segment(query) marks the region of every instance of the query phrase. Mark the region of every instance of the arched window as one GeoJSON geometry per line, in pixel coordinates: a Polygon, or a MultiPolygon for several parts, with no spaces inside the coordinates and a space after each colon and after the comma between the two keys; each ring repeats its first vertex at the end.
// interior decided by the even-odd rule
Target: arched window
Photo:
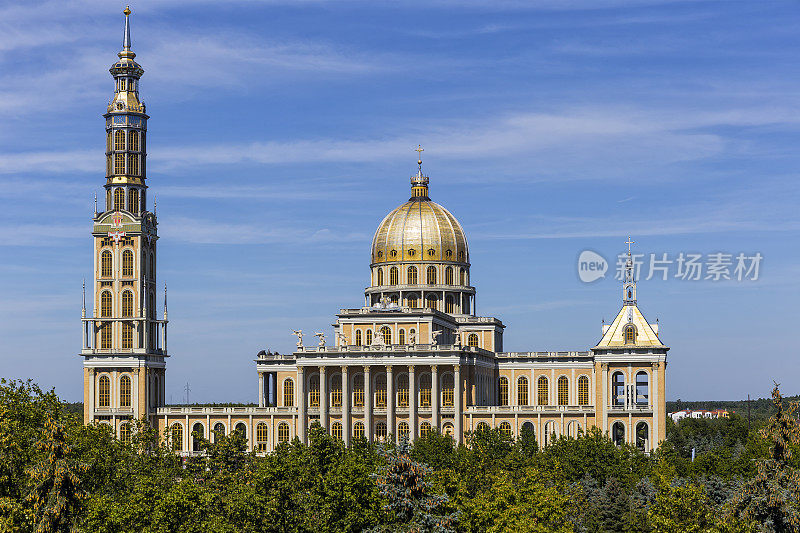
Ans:
{"type": "Polygon", "coordinates": [[[558,405],[569,405],[569,382],[567,376],[560,376],[557,381],[557,393],[558,405]]]}
{"type": "Polygon", "coordinates": [[[256,430],[256,447],[259,452],[266,452],[268,447],[268,428],[266,423],[262,422],[257,425],[256,430]]]}
{"type": "Polygon", "coordinates": [[[331,394],[331,407],[342,407],[342,377],[340,373],[332,377],[331,394]]]}
{"type": "Polygon", "coordinates": [[[453,424],[449,423],[445,423],[443,427],[443,434],[451,438],[453,438],[454,434],[454,429],[453,424]]]}
{"type": "Polygon", "coordinates": [[[114,134],[114,150],[121,151],[125,150],[125,133],[121,130],[117,130],[114,134]]]}
{"type": "Polygon", "coordinates": [[[310,407],[320,407],[320,375],[313,375],[310,380],[309,394],[310,402],[310,407]]]}
{"type": "Polygon", "coordinates": [[[139,151],[139,137],[137,131],[130,131],[128,134],[128,149],[131,151],[139,151]]]}
{"type": "Polygon", "coordinates": [[[521,434],[523,435],[527,433],[534,437],[535,439],[535,428],[533,424],[534,423],[528,422],[523,423],[521,430],[521,434]]]}
{"type": "Polygon", "coordinates": [[[615,372],[612,377],[612,404],[615,406],[623,406],[625,403],[625,383],[624,374],[621,372],[615,372]]]}
{"type": "Polygon", "coordinates": [[[507,406],[509,403],[509,385],[507,377],[500,377],[498,382],[499,396],[499,406],[507,406]]]}
{"type": "Polygon", "coordinates": [[[366,332],[366,345],[368,346],[372,344],[373,338],[373,332],[371,329],[367,329],[366,332]]]}
{"type": "Polygon", "coordinates": [[[355,333],[355,345],[357,346],[361,346],[362,344],[362,332],[359,328],[355,333]]]}
{"type": "Polygon", "coordinates": [[[409,433],[410,435],[409,427],[408,423],[404,422],[400,422],[398,426],[398,436],[400,441],[407,440],[409,439],[409,433]]]}
{"type": "Polygon", "coordinates": [[[512,436],[512,429],[510,423],[505,421],[500,424],[499,429],[500,432],[502,436],[510,439],[512,436]]]}
{"type": "Polygon", "coordinates": [[[134,255],[132,250],[128,249],[123,251],[122,258],[122,277],[133,277],[133,271],[134,255]]]}
{"type": "Polygon", "coordinates": [[[420,407],[427,408],[431,408],[431,386],[432,388],[431,374],[426,373],[421,376],[420,381],[419,399],[419,403],[420,407]]]}
{"type": "Polygon", "coordinates": [[[433,266],[429,266],[427,269],[427,284],[431,285],[435,285],[437,282],[437,277],[436,268],[433,266]]]}
{"type": "Polygon", "coordinates": [[[634,344],[636,339],[636,332],[635,327],[631,324],[624,327],[624,340],[625,344],[634,344]]]}
{"type": "Polygon", "coordinates": [[[647,406],[649,403],[649,390],[648,373],[641,371],[636,374],[636,401],[637,405],[647,406]]]}
{"type": "Polygon", "coordinates": [[[356,439],[363,439],[365,436],[365,428],[363,423],[359,421],[354,424],[353,431],[353,437],[356,439]]]}
{"type": "Polygon", "coordinates": [[[122,349],[133,349],[133,325],[129,322],[123,322],[122,327],[122,349]]]}
{"type": "Polygon", "coordinates": [[[519,376],[517,385],[518,401],[518,405],[523,406],[528,405],[528,379],[524,376],[519,376]]]}
{"type": "Polygon", "coordinates": [[[131,380],[129,376],[123,375],[120,379],[120,407],[131,407],[131,380]]]}
{"type": "Polygon", "coordinates": [[[477,431],[480,432],[490,431],[490,426],[485,422],[479,422],[477,426],[477,431]]]}
{"type": "Polygon", "coordinates": [[[453,285],[453,268],[451,267],[447,267],[445,271],[445,283],[448,285],[453,285]]]}
{"type": "Polygon", "coordinates": [[[382,268],[378,268],[377,273],[377,285],[381,286],[381,285],[385,284],[383,282],[383,272],[382,268]]]}
{"type": "Polygon", "coordinates": [[[124,290],[122,296],[122,317],[133,317],[133,292],[129,290],[124,290]]]}
{"type": "Polygon", "coordinates": [[[578,379],[578,405],[589,405],[589,380],[587,376],[580,376],[578,379]]]}
{"type": "Polygon", "coordinates": [[[407,270],[407,284],[414,285],[418,283],[418,275],[417,268],[413,266],[409,266],[407,270]]]}
{"type": "Polygon", "coordinates": [[[412,294],[407,297],[408,307],[414,309],[414,308],[418,308],[418,300],[417,296],[412,294]]]}
{"type": "Polygon", "coordinates": [[[247,438],[247,426],[246,424],[242,422],[238,422],[234,427],[234,431],[240,433],[243,437],[247,438]]]}
{"type": "Polygon", "coordinates": [[[465,271],[464,267],[459,269],[460,285],[464,286],[465,284],[466,286],[465,280],[466,278],[465,271]]]}
{"type": "Polygon", "coordinates": [[[288,424],[284,422],[279,424],[278,431],[278,443],[285,443],[289,442],[290,433],[288,424]]]}
{"type": "Polygon", "coordinates": [[[612,429],[612,439],[615,445],[620,445],[624,444],[625,440],[625,425],[621,422],[618,421],[613,424],[612,429]]]}
{"type": "Polygon", "coordinates": [[[649,428],[646,422],[640,421],[636,426],[636,447],[643,451],[649,449],[649,428]]]}
{"type": "Polygon", "coordinates": [[[382,422],[378,422],[376,425],[375,434],[376,439],[381,442],[385,440],[387,436],[387,427],[386,423],[382,422]]]}
{"type": "Polygon", "coordinates": [[[112,316],[112,295],[110,291],[103,291],[101,294],[101,317],[108,318],[112,316]]]}
{"type": "Polygon", "coordinates": [[[112,277],[112,263],[113,259],[112,252],[108,250],[104,250],[101,254],[101,277],[112,277]]]}
{"type": "Polygon", "coordinates": [[[405,345],[406,341],[405,330],[403,329],[399,329],[398,336],[398,344],[403,345],[405,345]]]}
{"type": "Polygon", "coordinates": [[[468,336],[468,346],[471,347],[478,347],[479,345],[479,339],[477,335],[473,333],[468,336]]]}
{"type": "Polygon", "coordinates": [[[342,440],[343,436],[342,425],[340,422],[334,422],[331,427],[331,435],[336,438],[340,440],[342,440]]]}
{"type": "Polygon", "coordinates": [[[555,422],[549,421],[551,422],[546,422],[544,430],[544,445],[546,446],[554,443],[556,439],[557,435],[557,428],[555,422]]]}
{"type": "Polygon", "coordinates": [[[112,345],[112,323],[105,323],[100,326],[100,349],[111,349],[112,345]]]}
{"type": "MultiPolygon", "coordinates": [[[[118,187],[114,191],[114,210],[119,211],[124,210],[125,206],[125,196],[124,189],[118,187]]],[[[122,155],[118,154],[118,157],[122,158],[122,155]]],[[[117,172],[120,173],[125,173],[123,172],[117,172]]]]}
{"type": "Polygon", "coordinates": [[[398,271],[397,267],[391,267],[390,271],[389,280],[390,285],[397,285],[398,283],[398,271]]]}
{"type": "Polygon", "coordinates": [[[397,405],[400,407],[409,407],[409,379],[408,374],[401,374],[398,379],[397,396],[397,405]]]}
{"type": "Polygon", "coordinates": [[[375,406],[378,408],[386,408],[387,404],[387,378],[385,373],[382,373],[377,376],[376,380],[375,397],[375,406]]]}
{"type": "Polygon", "coordinates": [[[283,393],[284,405],[286,407],[294,407],[294,381],[290,378],[284,379],[284,389],[283,393]]]}
{"type": "Polygon", "coordinates": [[[216,438],[225,436],[226,431],[225,429],[225,425],[221,422],[217,422],[213,427],[213,435],[216,441],[216,438]]]}
{"type": "Polygon", "coordinates": [[[126,422],[122,422],[119,427],[119,441],[126,443],[130,442],[131,437],[130,424],[126,422]]]}
{"type": "Polygon", "coordinates": [[[426,306],[431,309],[438,310],[438,299],[437,295],[433,294],[428,294],[426,297],[426,306]]]}
{"type": "Polygon", "coordinates": [[[204,426],[200,423],[195,423],[193,427],[192,434],[192,440],[193,442],[192,449],[195,453],[201,451],[202,443],[204,436],[204,426]]]}
{"type": "Polygon", "coordinates": [[[134,176],[139,176],[139,160],[137,154],[128,154],[128,174],[134,176]]]}
{"type": "Polygon", "coordinates": [[[446,312],[450,314],[454,313],[454,300],[452,296],[448,295],[445,300],[446,304],[445,309],[446,312]]]}
{"type": "Polygon", "coordinates": [[[354,376],[353,383],[353,406],[358,407],[364,407],[364,374],[358,374],[354,376]]]}
{"type": "Polygon", "coordinates": [[[383,343],[386,345],[391,345],[392,343],[392,338],[391,329],[387,326],[383,326],[380,331],[382,336],[383,343]]]}
{"type": "Polygon", "coordinates": [[[99,378],[98,395],[98,406],[101,408],[106,408],[110,407],[110,381],[109,377],[104,375],[99,378]]]}
{"type": "Polygon", "coordinates": [[[547,377],[542,375],[538,379],[538,405],[549,405],[549,390],[548,381],[547,377]]]}
{"type": "Polygon", "coordinates": [[[136,189],[130,189],[128,196],[128,211],[135,214],[139,214],[139,191],[136,189]]]}
{"type": "MultiPolygon", "coordinates": [[[[114,174],[121,175],[125,174],[125,155],[121,153],[115,153],[114,156],[114,174]]],[[[121,208],[117,209],[117,205],[115,201],[115,210],[123,209],[121,208]]]]}
{"type": "Polygon", "coordinates": [[[183,426],[179,423],[174,423],[171,427],[171,447],[172,451],[180,451],[183,446],[183,426]]]}
{"type": "Polygon", "coordinates": [[[421,423],[420,428],[420,435],[421,437],[425,437],[430,433],[431,429],[431,424],[426,421],[425,421],[421,423]]]}
{"type": "Polygon", "coordinates": [[[442,381],[442,406],[447,407],[454,407],[454,376],[449,373],[443,376],[442,381]]]}

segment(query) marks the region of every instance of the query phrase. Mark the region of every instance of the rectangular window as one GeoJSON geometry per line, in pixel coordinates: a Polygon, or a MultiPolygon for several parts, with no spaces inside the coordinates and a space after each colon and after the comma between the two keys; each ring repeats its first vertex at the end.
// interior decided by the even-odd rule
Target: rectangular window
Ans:
{"type": "Polygon", "coordinates": [[[122,329],[122,349],[133,349],[133,328],[130,322],[124,322],[122,329]]]}
{"type": "Polygon", "coordinates": [[[112,345],[112,323],[103,323],[100,329],[100,340],[101,338],[100,347],[102,349],[111,349],[112,345]]]}
{"type": "Polygon", "coordinates": [[[124,154],[118,154],[120,153],[114,155],[114,163],[115,165],[114,170],[114,174],[121,175],[125,174],[125,159],[124,154]]]}

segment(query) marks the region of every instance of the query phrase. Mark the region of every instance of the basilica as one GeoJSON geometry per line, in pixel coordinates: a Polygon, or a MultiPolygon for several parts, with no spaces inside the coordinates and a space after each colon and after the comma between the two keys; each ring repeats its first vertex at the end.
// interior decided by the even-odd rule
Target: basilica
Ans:
{"type": "Polygon", "coordinates": [[[174,406],[165,405],[168,318],[165,291],[161,319],[157,310],[157,216],[149,208],[146,179],[146,148],[148,116],[139,94],[139,81],[144,71],[131,48],[129,11],[126,7],[123,49],[110,69],[116,88],[105,113],[106,145],[106,177],[103,207],[94,211],[92,235],[94,245],[91,313],[83,309],[84,422],[109,424],[121,440],[130,438],[132,419],[145,419],[160,430],[177,454],[198,453],[200,437],[211,438],[234,431],[243,432],[252,450],[264,453],[296,438],[305,443],[310,425],[318,424],[348,444],[354,440],[416,439],[436,430],[460,442],[479,427],[495,428],[513,438],[525,431],[532,431],[541,447],[561,435],[573,436],[597,426],[617,443],[628,443],[650,452],[666,437],[665,386],[667,348],[659,337],[658,324],[649,323],[639,311],[630,246],[621,289],[621,307],[612,323],[603,325],[597,345],[583,350],[508,352],[502,347],[505,326],[499,318],[475,315],[476,288],[470,284],[470,254],[465,229],[447,209],[433,201],[421,159],[411,182],[410,198],[394,209],[379,223],[372,242],[368,284],[362,308],[340,309],[331,334],[294,332],[298,340],[293,354],[257,353],[255,363],[258,404],[250,407],[174,406]]]}

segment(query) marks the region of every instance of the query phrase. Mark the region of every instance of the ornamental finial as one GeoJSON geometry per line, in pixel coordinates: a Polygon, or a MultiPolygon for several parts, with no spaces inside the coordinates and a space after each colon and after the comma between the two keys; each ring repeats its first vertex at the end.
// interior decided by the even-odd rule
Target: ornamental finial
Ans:
{"type": "Polygon", "coordinates": [[[124,38],[123,41],[123,51],[130,51],[131,45],[130,31],[129,20],[129,15],[132,13],[128,5],[123,12],[125,16],[124,38]]]}
{"type": "Polygon", "coordinates": [[[425,150],[420,146],[422,145],[418,145],[418,149],[413,149],[418,152],[418,159],[417,163],[418,163],[419,169],[420,175],[421,173],[421,164],[422,166],[421,153],[425,150]]]}

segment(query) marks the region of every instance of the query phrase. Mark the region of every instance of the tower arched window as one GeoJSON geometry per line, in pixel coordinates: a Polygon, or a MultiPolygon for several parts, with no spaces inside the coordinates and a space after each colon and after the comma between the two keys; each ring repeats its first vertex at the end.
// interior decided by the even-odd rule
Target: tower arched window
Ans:
{"type": "Polygon", "coordinates": [[[98,407],[102,408],[106,408],[110,407],[110,378],[104,375],[99,378],[98,389],[98,407]]]}
{"type": "Polygon", "coordinates": [[[649,446],[649,428],[647,423],[643,421],[636,424],[636,445],[640,450],[645,451],[649,446]]]}
{"type": "Polygon", "coordinates": [[[192,451],[196,452],[200,452],[202,448],[202,444],[204,437],[204,428],[203,424],[198,422],[194,424],[192,432],[192,451]]]}
{"type": "Polygon", "coordinates": [[[615,406],[623,406],[625,403],[625,380],[623,372],[615,372],[612,376],[612,404],[615,406]]]}
{"type": "Polygon", "coordinates": [[[375,406],[378,408],[386,408],[387,402],[387,378],[385,373],[382,373],[377,376],[376,380],[375,397],[375,406]]]}
{"type": "Polygon", "coordinates": [[[289,425],[284,422],[279,425],[278,430],[278,443],[285,443],[289,442],[290,433],[289,429],[289,425]]]}
{"type": "Polygon", "coordinates": [[[355,345],[357,346],[361,346],[362,344],[362,331],[358,328],[355,332],[355,345]]]}
{"type": "Polygon", "coordinates": [[[398,283],[398,272],[399,274],[397,267],[391,267],[390,269],[389,280],[389,284],[392,285],[397,285],[398,283]]]}
{"type": "Polygon", "coordinates": [[[468,346],[471,347],[479,347],[479,339],[477,335],[473,333],[468,336],[468,346]]]}
{"type": "Polygon", "coordinates": [[[132,277],[134,269],[134,255],[132,250],[128,249],[123,251],[122,258],[122,277],[132,277]]]}
{"type": "Polygon", "coordinates": [[[624,340],[625,344],[634,344],[636,339],[636,333],[635,326],[629,323],[624,329],[624,340]]]}
{"type": "Polygon", "coordinates": [[[446,269],[445,274],[445,283],[448,285],[453,285],[453,268],[448,266],[446,269]]]}
{"type": "Polygon", "coordinates": [[[320,375],[316,375],[311,377],[310,381],[309,392],[309,397],[310,407],[320,407],[320,375]]]}
{"type": "Polygon", "coordinates": [[[518,405],[524,406],[528,405],[528,399],[529,393],[528,388],[528,379],[524,376],[519,376],[517,384],[517,392],[518,396],[517,401],[518,405]]]}
{"type": "Polygon", "coordinates": [[[443,376],[442,383],[442,406],[447,407],[454,407],[454,388],[454,378],[452,374],[448,373],[443,376]]]}
{"type": "Polygon", "coordinates": [[[431,390],[432,386],[431,375],[426,373],[421,376],[420,381],[419,398],[419,403],[420,407],[427,408],[431,408],[431,390]]]}
{"type": "Polygon", "coordinates": [[[408,374],[401,374],[398,379],[397,394],[397,405],[400,407],[409,407],[409,379],[408,374]]]}
{"type": "Polygon", "coordinates": [[[384,283],[383,274],[383,269],[378,267],[377,272],[377,285],[381,287],[384,283]]]}
{"type": "Polygon", "coordinates": [[[120,379],[120,407],[131,407],[131,390],[132,390],[130,377],[124,374],[120,379]]]}
{"type": "Polygon", "coordinates": [[[445,300],[445,311],[450,314],[454,313],[455,306],[454,305],[454,300],[452,296],[448,295],[445,300]]]}
{"type": "Polygon", "coordinates": [[[538,397],[538,405],[549,405],[549,387],[548,380],[546,376],[540,376],[537,381],[538,397]]]}
{"type": "Polygon", "coordinates": [[[128,196],[128,211],[135,214],[139,214],[139,193],[138,189],[130,189],[128,196]]]}
{"type": "Polygon", "coordinates": [[[129,322],[122,322],[122,349],[133,349],[133,325],[129,322]]]}
{"type": "Polygon", "coordinates": [[[465,279],[465,270],[464,268],[460,268],[460,285],[464,286],[465,284],[466,286],[465,279]]]}
{"type": "Polygon", "coordinates": [[[171,449],[174,451],[180,451],[183,446],[183,426],[179,423],[174,423],[171,428],[171,449]]]}
{"type": "Polygon", "coordinates": [[[121,175],[125,174],[125,155],[122,153],[116,153],[114,156],[114,174],[121,175]]]}
{"type": "Polygon", "coordinates": [[[137,131],[130,131],[128,134],[128,150],[133,151],[139,151],[139,135],[137,131]]]}
{"type": "Polygon", "coordinates": [[[364,407],[364,374],[358,374],[354,376],[353,383],[353,406],[358,407],[364,407]]]}
{"type": "Polygon", "coordinates": [[[109,152],[113,151],[113,135],[111,131],[107,131],[107,152],[109,152]]]}
{"type": "Polygon", "coordinates": [[[139,176],[139,159],[137,154],[128,154],[128,174],[134,176],[139,176]]]}
{"type": "Polygon", "coordinates": [[[589,380],[587,376],[580,376],[578,379],[578,405],[589,405],[589,380]]]}
{"type": "Polygon", "coordinates": [[[569,405],[569,382],[567,376],[560,376],[557,381],[557,395],[558,405],[569,405]]]}
{"type": "Polygon", "coordinates": [[[372,329],[367,329],[365,335],[365,339],[367,347],[368,346],[372,344],[373,338],[373,333],[372,329]]]}
{"type": "Polygon", "coordinates": [[[407,284],[414,285],[418,283],[418,272],[416,267],[410,266],[407,270],[407,284]]]}
{"type": "Polygon", "coordinates": [[[259,452],[266,452],[268,447],[268,428],[265,422],[260,422],[256,427],[256,445],[259,452]]]}
{"type": "Polygon", "coordinates": [[[117,130],[114,134],[114,150],[121,151],[125,150],[125,134],[123,130],[117,130]]]}
{"type": "Polygon", "coordinates": [[[284,389],[283,393],[284,405],[286,407],[294,407],[294,381],[290,378],[284,379],[284,389]]]}
{"type": "Polygon", "coordinates": [[[330,401],[332,407],[342,407],[342,377],[340,373],[332,377],[331,392],[331,403],[330,401]]]}
{"type": "Polygon", "coordinates": [[[125,206],[125,194],[123,188],[118,187],[114,191],[114,210],[119,211],[124,210],[125,206]]]}
{"type": "Polygon", "coordinates": [[[387,326],[383,326],[380,331],[382,336],[383,343],[386,345],[391,345],[392,343],[392,338],[391,329],[387,326]]]}
{"type": "Polygon", "coordinates": [[[500,406],[507,406],[509,403],[509,385],[507,377],[500,377],[498,383],[498,388],[499,396],[498,398],[500,406]]]}
{"type": "Polygon", "coordinates": [[[101,261],[100,276],[104,278],[112,277],[112,268],[113,258],[111,250],[104,250],[101,254],[101,261]]]}
{"type": "Polygon", "coordinates": [[[101,318],[108,318],[112,316],[112,295],[110,291],[103,291],[101,294],[101,318]]]}
{"type": "Polygon", "coordinates": [[[437,277],[436,268],[433,266],[429,266],[427,269],[427,284],[431,285],[435,285],[437,282],[437,277]]]}
{"type": "Polygon", "coordinates": [[[111,349],[112,345],[112,323],[103,323],[100,327],[100,348],[106,350],[111,349]]]}
{"type": "Polygon", "coordinates": [[[648,375],[645,371],[641,371],[636,374],[636,404],[641,405],[647,406],[649,402],[649,384],[648,375]]]}

